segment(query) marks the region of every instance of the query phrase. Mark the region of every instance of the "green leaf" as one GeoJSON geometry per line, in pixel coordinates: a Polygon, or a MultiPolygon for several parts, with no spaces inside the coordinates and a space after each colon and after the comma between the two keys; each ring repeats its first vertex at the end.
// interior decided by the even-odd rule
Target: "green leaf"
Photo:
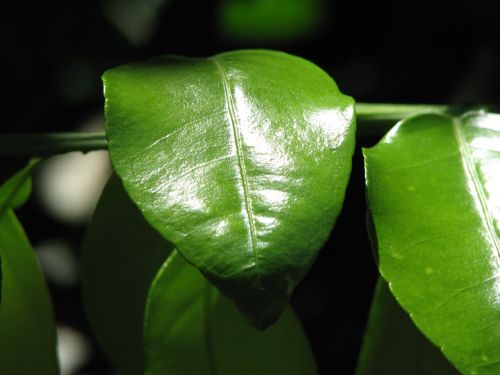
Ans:
{"type": "Polygon", "coordinates": [[[375,291],[364,340],[358,363],[356,375],[397,375],[406,374],[437,375],[458,374],[457,370],[450,364],[442,354],[415,326],[408,315],[401,308],[391,294],[385,281],[379,277],[375,291]]]}
{"type": "Polygon", "coordinates": [[[0,254],[2,261],[3,280],[2,291],[2,302],[0,306],[0,374],[29,374],[52,375],[59,373],[56,355],[56,338],[52,306],[46,283],[33,250],[20,224],[11,209],[7,209],[0,217],[0,254]]]}
{"type": "Polygon", "coordinates": [[[473,112],[456,119],[441,115],[423,115],[408,119],[399,124],[374,148],[365,150],[365,159],[369,208],[372,212],[378,243],[379,268],[383,276],[390,284],[391,290],[404,309],[408,311],[416,324],[431,341],[436,344],[456,367],[465,374],[500,374],[500,152],[500,115],[473,112]]]}
{"type": "Polygon", "coordinates": [[[249,0],[245,1],[237,0],[223,0],[218,3],[218,21],[219,27],[226,37],[235,41],[269,43],[295,42],[308,36],[318,29],[324,16],[329,13],[323,11],[323,5],[320,0],[249,0]]]}
{"type": "MultiPolygon", "coordinates": [[[[42,160],[43,159],[36,158],[29,161],[27,165],[13,176],[11,177],[0,186],[0,218],[3,217],[9,208],[15,209],[24,204],[31,194],[31,174],[42,160]]],[[[1,253],[0,255],[0,301],[1,303],[3,277],[1,263],[1,253]]]]}
{"type": "Polygon", "coordinates": [[[355,130],[352,99],[341,94],[333,80],[324,72],[306,60],[283,53],[263,50],[249,50],[226,53],[206,59],[162,57],[113,69],[104,74],[106,102],[106,129],[113,166],[131,197],[151,224],[215,285],[230,298],[255,326],[265,328],[276,320],[286,305],[294,288],[310,267],[330,232],[341,207],[350,172],[355,130]]]}
{"type": "Polygon", "coordinates": [[[151,282],[171,250],[171,246],[149,225],[128,197],[117,177],[112,176],[103,192],[88,229],[83,248],[82,271],[82,285],[85,310],[91,326],[101,346],[117,373],[134,375],[143,373],[144,362],[142,330],[147,293],[151,282]]]}
{"type": "Polygon", "coordinates": [[[5,182],[0,187],[0,216],[9,208],[13,208],[14,209],[20,207],[29,197],[31,193],[31,179],[30,177],[34,169],[39,165],[42,159],[31,159],[26,166],[5,182]]]}
{"type": "Polygon", "coordinates": [[[277,323],[265,332],[252,329],[238,312],[232,303],[224,297],[175,251],[165,263],[155,279],[149,292],[144,330],[147,365],[147,375],[175,374],[184,375],[215,374],[220,375],[256,375],[273,375],[277,374],[298,375],[308,375],[317,373],[313,357],[306,338],[298,321],[291,309],[287,308],[277,323]]]}

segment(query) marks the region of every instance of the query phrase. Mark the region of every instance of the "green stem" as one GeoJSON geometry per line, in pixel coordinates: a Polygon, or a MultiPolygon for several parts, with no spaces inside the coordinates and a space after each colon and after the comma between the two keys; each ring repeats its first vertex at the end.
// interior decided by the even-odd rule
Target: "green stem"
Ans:
{"type": "MultiPolygon", "coordinates": [[[[88,152],[96,150],[107,149],[107,141],[104,132],[85,133],[69,132],[63,133],[17,134],[0,134],[0,155],[23,156],[46,156],[74,151],[88,152]]],[[[359,137],[381,136],[398,121],[408,116],[423,113],[446,113],[450,107],[443,105],[383,104],[358,103],[356,109],[359,137]]]]}
{"type": "Polygon", "coordinates": [[[107,149],[108,145],[104,132],[67,132],[65,133],[37,133],[25,134],[0,134],[0,155],[25,156],[47,156],[74,151],[86,152],[103,149],[107,149]]]}
{"type": "Polygon", "coordinates": [[[356,111],[358,127],[357,132],[359,137],[363,137],[376,136],[380,137],[399,121],[413,115],[427,113],[438,113],[442,114],[450,112],[450,106],[446,105],[411,104],[396,104],[374,103],[356,103],[356,111]]]}

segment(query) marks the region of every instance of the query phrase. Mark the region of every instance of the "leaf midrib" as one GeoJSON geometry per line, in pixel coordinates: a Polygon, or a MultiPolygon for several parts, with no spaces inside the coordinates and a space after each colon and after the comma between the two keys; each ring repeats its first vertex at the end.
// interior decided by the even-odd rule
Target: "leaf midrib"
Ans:
{"type": "Polygon", "coordinates": [[[496,250],[498,256],[500,257],[500,241],[495,230],[491,213],[488,208],[486,194],[482,185],[480,179],[474,166],[474,161],[464,136],[461,128],[462,122],[456,119],[453,119],[453,127],[461,157],[465,165],[466,172],[473,183],[481,208],[481,214],[489,236],[496,250]]]}
{"type": "MultiPolygon", "coordinates": [[[[247,217],[247,229],[251,240],[253,257],[256,270],[257,285],[260,289],[260,277],[259,260],[257,244],[257,237],[254,216],[250,196],[250,190],[244,158],[244,154],[242,144],[241,135],[239,131],[239,125],[236,113],[235,104],[232,97],[229,83],[229,79],[221,62],[215,57],[208,58],[213,62],[221,77],[225,100],[229,114],[229,120],[231,127],[236,150],[240,180],[243,191],[243,204],[245,208],[245,212],[247,217]]],[[[259,312],[262,312],[262,302],[259,292],[259,312]]]]}

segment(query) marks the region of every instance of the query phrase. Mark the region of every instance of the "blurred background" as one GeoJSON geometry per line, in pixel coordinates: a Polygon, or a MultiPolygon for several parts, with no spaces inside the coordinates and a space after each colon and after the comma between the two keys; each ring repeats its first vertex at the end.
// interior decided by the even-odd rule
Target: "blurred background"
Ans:
{"type": "MultiPolygon", "coordinates": [[[[217,1],[161,0],[103,0],[91,1],[10,2],[0,12],[0,80],[3,94],[1,132],[98,131],[103,129],[103,100],[100,76],[105,70],[127,62],[162,54],[177,54],[202,57],[229,50],[244,48],[272,48],[299,55],[313,61],[333,76],[343,92],[362,102],[500,104],[500,23],[498,17],[500,6],[497,1],[477,0],[473,2],[424,0],[419,1],[279,0],[221,0],[217,1]]],[[[81,241],[94,206],[110,171],[107,153],[103,151],[86,154],[74,153],[51,158],[35,176],[33,197],[18,214],[37,251],[50,285],[59,329],[60,353],[64,374],[105,374],[111,371],[94,339],[83,314],[78,272],[81,241]]],[[[331,236],[313,268],[294,294],[292,303],[310,339],[321,374],[349,374],[353,372],[362,339],[376,276],[376,272],[365,230],[365,205],[362,160],[358,146],[344,209],[331,236]]],[[[25,164],[26,159],[1,157],[0,177],[2,181],[25,164]]],[[[371,146],[378,138],[359,139],[360,146],[371,146]]]]}

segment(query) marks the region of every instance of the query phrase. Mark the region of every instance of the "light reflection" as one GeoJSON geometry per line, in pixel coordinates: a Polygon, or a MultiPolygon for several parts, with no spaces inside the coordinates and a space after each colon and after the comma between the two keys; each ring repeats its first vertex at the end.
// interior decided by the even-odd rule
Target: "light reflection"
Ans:
{"type": "MultiPolygon", "coordinates": [[[[492,298],[491,302],[496,308],[500,308],[500,212],[500,161],[499,157],[500,147],[499,137],[492,134],[488,137],[478,135],[479,132],[486,133],[473,128],[487,129],[500,131],[500,115],[486,115],[482,113],[466,118],[465,123],[469,126],[466,135],[468,139],[462,139],[466,145],[464,149],[464,169],[469,170],[467,159],[471,159],[470,173],[466,173],[469,191],[475,202],[476,210],[481,216],[484,228],[490,235],[485,237],[492,252],[489,256],[489,266],[492,272],[492,298]]],[[[461,129],[456,128],[457,135],[461,138],[461,129]]]]}
{"type": "Polygon", "coordinates": [[[243,91],[242,87],[235,85],[234,92],[236,111],[238,115],[239,129],[243,140],[246,146],[250,148],[255,157],[253,161],[256,163],[260,163],[270,170],[277,173],[284,168],[291,162],[285,153],[282,152],[277,144],[272,142],[274,138],[270,136],[271,130],[271,125],[270,120],[262,116],[256,118],[255,113],[260,113],[253,106],[243,91]]]}
{"type": "Polygon", "coordinates": [[[500,137],[477,137],[472,140],[471,145],[473,147],[478,149],[496,152],[500,152],[500,137]]]}
{"type": "Polygon", "coordinates": [[[229,223],[227,219],[222,219],[224,220],[219,221],[216,226],[215,225],[214,232],[215,236],[219,237],[224,235],[228,230],[229,228],[229,223]]]}
{"type": "Polygon", "coordinates": [[[263,200],[266,205],[271,206],[284,206],[287,202],[288,198],[288,194],[285,192],[278,190],[273,189],[270,189],[266,190],[259,190],[257,193],[259,197],[263,200]]]}
{"type": "Polygon", "coordinates": [[[488,114],[486,115],[483,113],[478,114],[478,115],[468,119],[471,123],[472,126],[485,129],[489,129],[497,131],[500,131],[500,115],[496,114],[488,114]]]}
{"type": "Polygon", "coordinates": [[[326,139],[330,148],[337,148],[342,144],[344,137],[344,133],[345,123],[349,121],[352,117],[352,109],[350,107],[346,109],[327,109],[314,112],[309,115],[310,122],[309,125],[313,130],[314,132],[318,132],[326,135],[326,139]],[[342,117],[342,122],[337,120],[342,117]]]}
{"type": "Polygon", "coordinates": [[[273,217],[258,215],[256,218],[257,222],[264,227],[263,233],[264,232],[269,232],[276,228],[278,224],[279,223],[277,218],[273,217]]]}

